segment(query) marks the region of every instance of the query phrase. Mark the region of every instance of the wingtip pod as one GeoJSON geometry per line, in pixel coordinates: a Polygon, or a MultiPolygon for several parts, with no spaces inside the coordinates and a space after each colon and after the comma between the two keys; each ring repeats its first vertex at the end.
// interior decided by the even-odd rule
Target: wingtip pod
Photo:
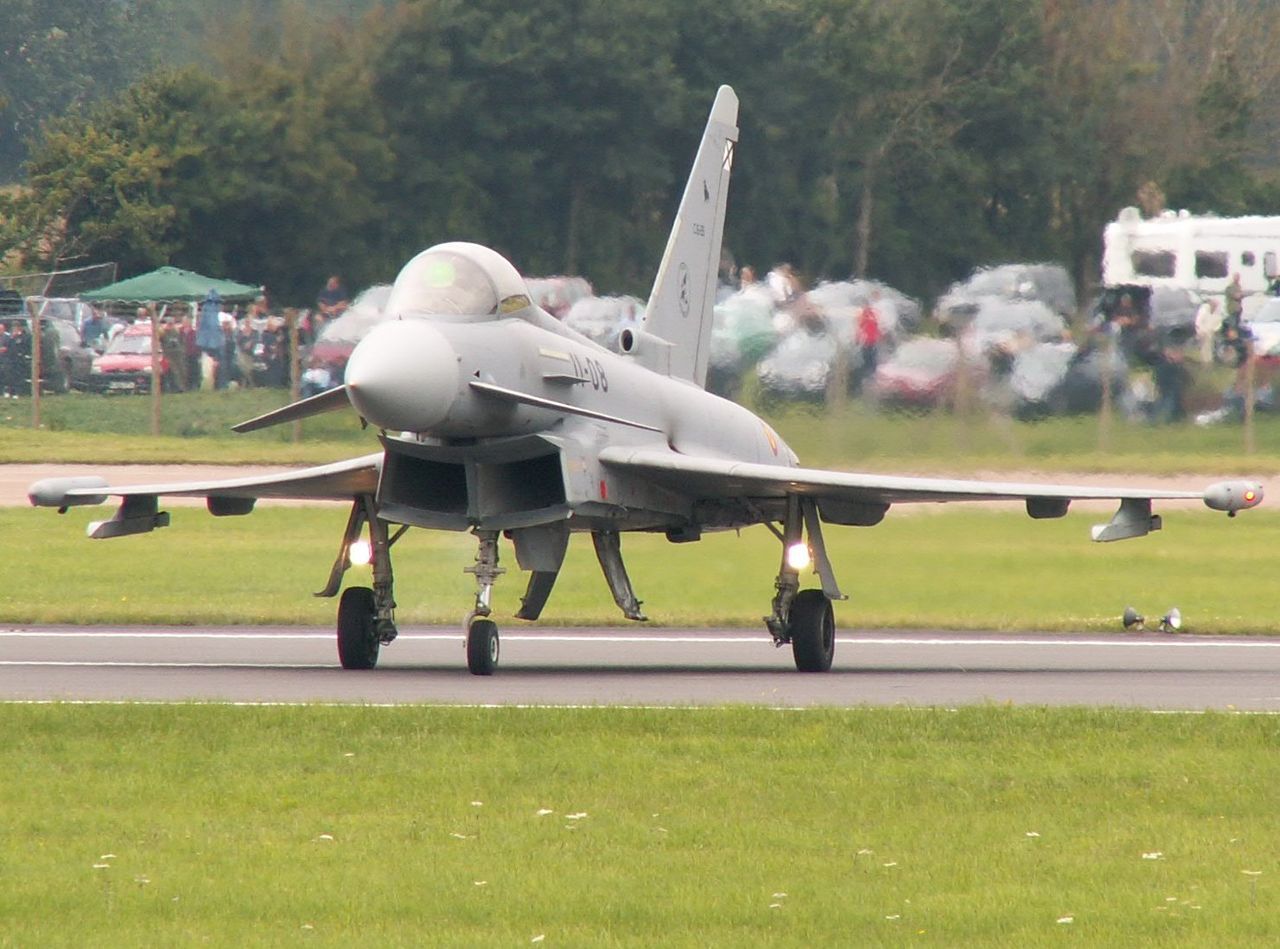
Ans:
{"type": "Polygon", "coordinates": [[[1259,482],[1241,481],[1225,481],[1213,484],[1204,491],[1204,503],[1213,510],[1226,512],[1233,516],[1237,511],[1250,509],[1259,505],[1264,497],[1263,487],[1259,482]]]}
{"type": "Polygon", "coordinates": [[[78,493],[107,487],[108,483],[104,478],[94,476],[43,479],[31,485],[28,491],[28,499],[33,506],[64,508],[81,505],[96,505],[104,503],[108,497],[107,493],[95,494],[78,493]]]}

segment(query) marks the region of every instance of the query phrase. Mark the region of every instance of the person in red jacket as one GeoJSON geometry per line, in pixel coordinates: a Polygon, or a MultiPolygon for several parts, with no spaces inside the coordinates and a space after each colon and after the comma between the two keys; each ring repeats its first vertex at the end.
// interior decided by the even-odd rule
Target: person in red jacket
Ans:
{"type": "Polygon", "coordinates": [[[862,359],[859,376],[859,386],[874,375],[878,364],[878,348],[883,335],[876,306],[879,299],[879,293],[875,291],[864,305],[858,315],[855,330],[855,341],[860,350],[862,359]]]}

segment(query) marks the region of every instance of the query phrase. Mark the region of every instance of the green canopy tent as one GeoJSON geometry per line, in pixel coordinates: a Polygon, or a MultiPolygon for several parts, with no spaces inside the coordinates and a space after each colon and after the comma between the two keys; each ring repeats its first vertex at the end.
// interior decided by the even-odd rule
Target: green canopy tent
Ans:
{"type": "Polygon", "coordinates": [[[82,300],[105,303],[112,302],[138,304],[157,302],[197,302],[203,300],[211,289],[216,290],[222,300],[233,302],[249,302],[262,292],[262,288],[229,280],[207,277],[195,272],[169,266],[165,266],[79,295],[82,300]]]}
{"type": "MultiPolygon", "coordinates": [[[[106,304],[112,303],[136,305],[149,304],[163,304],[162,315],[168,304],[187,303],[194,306],[205,299],[211,291],[216,291],[221,301],[234,302],[252,301],[262,292],[262,288],[232,281],[212,278],[193,272],[169,266],[165,267],[80,294],[81,300],[106,304]]],[[[161,347],[157,322],[152,321],[152,363],[151,386],[152,412],[151,429],[153,436],[161,433],[161,381],[159,354],[161,347]]]]}

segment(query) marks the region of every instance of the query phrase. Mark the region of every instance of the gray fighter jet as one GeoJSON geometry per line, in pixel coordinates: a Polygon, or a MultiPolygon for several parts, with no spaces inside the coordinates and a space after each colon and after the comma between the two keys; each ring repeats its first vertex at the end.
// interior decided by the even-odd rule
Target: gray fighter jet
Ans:
{"type": "Polygon", "coordinates": [[[790,644],[800,671],[826,671],[832,663],[835,635],[832,601],[843,598],[823,541],[823,524],[873,526],[896,503],[1023,499],[1032,518],[1062,517],[1073,498],[1115,499],[1120,506],[1109,523],[1093,528],[1094,541],[1142,536],[1162,525],[1152,500],[1195,497],[1230,515],[1261,502],[1261,485],[1226,481],[1199,493],[897,477],[806,468],[772,428],[749,410],[705,392],[716,275],[737,130],[737,96],[728,86],[718,90],[641,324],[621,331],[615,351],[605,350],[535,307],[515,266],[491,249],[468,243],[445,243],[426,250],[404,265],[387,302],[388,317],[357,344],[342,386],[235,426],[243,432],[347,407],[381,432],[381,452],[279,475],[201,482],[116,486],[97,478],[49,479],[30,487],[32,504],[60,508],[123,499],[113,518],[90,525],[90,537],[105,538],[147,532],[170,523],[158,500],[162,496],[200,496],[214,516],[250,514],[257,498],[343,499],[352,503],[347,526],[322,596],[336,596],[357,547],[371,556],[373,586],[346,588],[337,610],[337,651],[345,669],[368,669],[396,635],[391,550],[409,527],[472,532],[477,540],[475,601],[465,623],[467,665],[474,674],[492,674],[499,660],[499,634],[491,615],[491,591],[499,576],[499,539],[509,538],[519,566],[530,573],[518,618],[539,618],[561,567],[571,532],[589,533],[611,592],[626,618],[645,619],[621,557],[621,532],[661,532],[673,543],[696,542],[704,532],[764,524],[779,540],[783,552],[765,625],[776,644],[790,644]],[[819,587],[800,590],[800,575],[812,565],[819,587]]]}

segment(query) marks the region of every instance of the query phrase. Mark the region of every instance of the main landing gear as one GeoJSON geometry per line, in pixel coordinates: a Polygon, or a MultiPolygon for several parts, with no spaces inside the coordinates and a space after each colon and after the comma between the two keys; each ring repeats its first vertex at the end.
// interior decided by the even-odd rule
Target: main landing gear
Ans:
{"type": "Polygon", "coordinates": [[[342,594],[337,615],[337,644],[340,663],[344,669],[371,669],[376,666],[381,646],[394,640],[397,635],[394,617],[393,575],[389,547],[408,530],[403,526],[392,536],[388,536],[388,524],[377,517],[372,496],[360,496],[353,504],[339,553],[332,568],[327,585],[316,596],[332,597],[337,594],[344,573],[351,565],[351,549],[358,540],[365,524],[369,526],[373,587],[349,587],[342,594]]]}
{"type": "Polygon", "coordinates": [[[835,626],[832,600],[845,599],[838,587],[826,552],[816,505],[813,501],[789,494],[782,531],[765,522],[782,543],[782,559],[775,585],[771,614],[765,618],[766,625],[777,646],[791,644],[796,668],[803,672],[825,672],[831,668],[835,646],[835,626]],[[814,563],[822,583],[822,589],[799,590],[799,574],[810,562],[814,563]],[[808,544],[803,538],[807,530],[808,544]]]}
{"type": "MultiPolygon", "coordinates": [[[[832,601],[845,598],[837,585],[824,544],[816,502],[788,495],[781,531],[766,519],[765,523],[782,544],[783,551],[771,611],[764,621],[777,646],[791,644],[796,668],[803,672],[824,672],[831,668],[835,645],[835,625],[832,601]],[[800,590],[799,573],[812,563],[821,580],[821,589],[800,590]]],[[[342,593],[337,616],[337,646],[343,669],[374,669],[382,646],[397,638],[390,547],[408,530],[405,525],[389,536],[387,523],[378,518],[373,497],[361,495],[353,505],[341,547],[326,586],[317,596],[337,596],[343,574],[351,565],[351,551],[367,523],[369,530],[373,587],[351,587],[342,593]]],[[[478,549],[474,564],[465,570],[475,576],[477,584],[474,607],[466,618],[465,654],[469,672],[485,677],[495,673],[501,652],[498,627],[490,617],[493,586],[505,570],[499,566],[498,531],[476,530],[478,549]]],[[[532,572],[518,618],[536,620],[549,595],[564,556],[569,531],[562,527],[525,528],[511,532],[521,567],[532,572]]],[[[628,619],[645,620],[622,560],[619,536],[614,530],[593,531],[596,554],[616,603],[628,619]]]]}

